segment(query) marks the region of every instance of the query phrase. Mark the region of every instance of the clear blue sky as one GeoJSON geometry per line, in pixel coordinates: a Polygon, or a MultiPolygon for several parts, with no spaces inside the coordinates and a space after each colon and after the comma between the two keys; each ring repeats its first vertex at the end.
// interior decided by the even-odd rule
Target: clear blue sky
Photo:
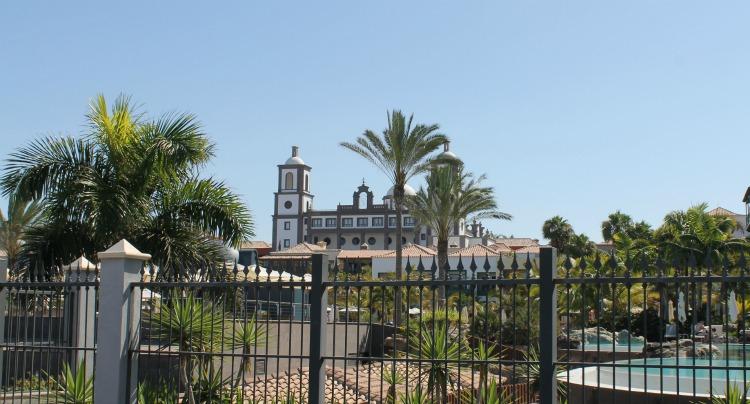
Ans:
{"type": "Polygon", "coordinates": [[[319,209],[347,201],[364,176],[379,197],[389,188],[378,171],[336,144],[354,138],[366,128],[383,129],[388,108],[413,112],[418,121],[439,123],[470,170],[487,174],[502,209],[516,216],[513,221],[488,224],[494,232],[540,238],[542,221],[557,214],[567,217],[576,230],[600,240],[599,223],[617,208],[657,225],[666,212],[703,201],[741,212],[740,198],[750,182],[747,165],[750,148],[750,2],[680,1],[577,2],[320,1],[212,2],[7,2],[0,7],[0,153],[3,157],[37,135],[81,133],[88,101],[100,91],[111,98],[124,91],[155,115],[172,111],[195,112],[218,147],[216,158],[205,172],[226,180],[249,203],[257,222],[257,238],[270,240],[272,205],[276,182],[276,165],[287,159],[292,143],[301,146],[301,155],[313,169],[311,184],[319,209]]]}

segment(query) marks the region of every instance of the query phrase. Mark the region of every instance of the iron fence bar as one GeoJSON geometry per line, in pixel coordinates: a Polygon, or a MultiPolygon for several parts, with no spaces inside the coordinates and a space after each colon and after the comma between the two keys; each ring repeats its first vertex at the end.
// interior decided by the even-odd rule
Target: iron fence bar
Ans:
{"type": "Polygon", "coordinates": [[[540,292],[540,363],[539,388],[541,404],[557,404],[557,378],[555,367],[557,360],[557,294],[554,280],[557,272],[557,264],[556,249],[551,247],[540,247],[540,275],[541,279],[540,292]]]}
{"type": "Polygon", "coordinates": [[[325,366],[326,332],[326,323],[327,293],[324,283],[328,278],[328,269],[324,260],[327,256],[323,254],[313,254],[312,259],[312,272],[313,280],[310,298],[311,308],[309,353],[310,351],[309,365],[310,373],[309,377],[308,404],[323,404],[325,399],[326,370],[325,366]]]}

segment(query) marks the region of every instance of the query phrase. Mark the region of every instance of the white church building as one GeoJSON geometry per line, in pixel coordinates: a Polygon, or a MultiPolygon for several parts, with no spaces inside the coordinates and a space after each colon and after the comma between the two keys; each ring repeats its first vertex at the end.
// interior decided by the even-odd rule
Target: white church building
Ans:
{"type": "MultiPolygon", "coordinates": [[[[373,192],[364,182],[354,190],[350,204],[340,204],[334,208],[322,209],[315,207],[311,184],[311,168],[300,156],[298,146],[293,146],[291,156],[282,164],[278,165],[278,188],[274,195],[274,206],[272,236],[273,251],[282,251],[303,242],[314,244],[324,243],[328,249],[351,250],[365,248],[381,250],[395,249],[396,217],[393,200],[393,189],[389,190],[377,204],[373,192]]],[[[402,243],[430,246],[434,243],[434,238],[430,229],[420,225],[409,214],[405,208],[402,217],[403,222],[402,243]]],[[[449,243],[453,247],[462,248],[472,244],[480,243],[484,228],[479,225],[467,226],[462,221],[455,229],[449,243]]],[[[448,157],[457,159],[446,144],[442,157],[448,157]]],[[[407,195],[415,195],[414,189],[407,185],[405,191],[407,195]]]]}

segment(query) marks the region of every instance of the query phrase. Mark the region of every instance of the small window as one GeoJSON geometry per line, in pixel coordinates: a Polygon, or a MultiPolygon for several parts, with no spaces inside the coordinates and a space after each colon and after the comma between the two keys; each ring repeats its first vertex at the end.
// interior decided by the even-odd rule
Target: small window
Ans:
{"type": "Polygon", "coordinates": [[[353,227],[353,219],[351,218],[342,218],[342,227],[353,227]]]}
{"type": "Polygon", "coordinates": [[[427,240],[426,239],[426,235],[425,233],[421,233],[420,235],[420,239],[423,241],[427,240]]]}
{"type": "Polygon", "coordinates": [[[304,189],[305,191],[309,191],[309,178],[308,174],[305,174],[304,181],[304,189]]]}
{"type": "Polygon", "coordinates": [[[407,239],[404,237],[402,237],[402,244],[406,244],[407,243],[407,239]]]}
{"type": "Polygon", "coordinates": [[[381,217],[376,217],[372,218],[372,227],[383,227],[383,218],[381,217]]]}
{"type": "Polygon", "coordinates": [[[376,243],[376,239],[373,237],[369,237],[367,241],[369,245],[375,245],[376,243]]]}
{"type": "Polygon", "coordinates": [[[293,175],[291,172],[287,172],[285,175],[285,184],[284,188],[287,189],[292,189],[294,188],[293,179],[293,175]]]}
{"type": "Polygon", "coordinates": [[[359,245],[360,245],[360,239],[358,237],[354,237],[352,240],[352,244],[356,246],[359,245]]]}
{"type": "Polygon", "coordinates": [[[327,237],[322,240],[325,242],[326,246],[330,245],[331,243],[331,239],[327,237]]]}
{"type": "Polygon", "coordinates": [[[325,222],[325,226],[331,228],[337,227],[336,226],[336,218],[327,218],[325,222]]]}
{"type": "Polygon", "coordinates": [[[410,217],[405,217],[403,218],[404,226],[407,227],[412,227],[415,225],[415,221],[414,218],[410,217]]]}
{"type": "Polygon", "coordinates": [[[313,238],[315,244],[317,244],[319,240],[318,236],[315,236],[314,239],[313,238]]]}
{"type": "Polygon", "coordinates": [[[388,226],[388,227],[393,228],[395,228],[397,223],[396,221],[396,217],[389,217],[388,226]]]}
{"type": "Polygon", "coordinates": [[[313,218],[312,221],[312,226],[313,228],[317,228],[322,227],[322,218],[313,218]]]}
{"type": "Polygon", "coordinates": [[[284,224],[284,230],[290,230],[291,226],[291,222],[289,221],[285,221],[284,224]]]}
{"type": "Polygon", "coordinates": [[[304,218],[304,224],[307,225],[308,223],[308,218],[304,218]]]}
{"type": "Polygon", "coordinates": [[[290,239],[284,239],[283,244],[284,248],[289,248],[290,246],[290,239]]]}
{"type": "Polygon", "coordinates": [[[391,237],[388,237],[386,242],[388,246],[389,245],[393,243],[393,241],[391,237]]]}
{"type": "Polygon", "coordinates": [[[340,237],[339,241],[339,245],[342,246],[344,246],[346,243],[346,239],[344,237],[340,237]]]}
{"type": "Polygon", "coordinates": [[[369,223],[369,218],[365,217],[363,218],[357,218],[357,227],[368,227],[369,223]]]}

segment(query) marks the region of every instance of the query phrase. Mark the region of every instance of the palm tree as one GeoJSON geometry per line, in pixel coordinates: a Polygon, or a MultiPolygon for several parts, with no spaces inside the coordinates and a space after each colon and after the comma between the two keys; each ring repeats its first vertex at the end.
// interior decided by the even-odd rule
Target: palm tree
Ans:
{"type": "MultiPolygon", "coordinates": [[[[444,165],[436,165],[430,172],[426,179],[426,188],[422,186],[415,196],[406,199],[406,204],[411,214],[419,223],[429,226],[437,237],[437,251],[439,274],[440,279],[446,276],[443,272],[447,266],[448,258],[448,242],[450,233],[455,225],[471,216],[475,219],[488,218],[510,220],[512,216],[497,210],[493,188],[480,185],[485,178],[483,175],[475,179],[472,174],[464,172],[463,168],[444,165]]],[[[441,286],[440,297],[441,302],[445,302],[445,290],[441,286]]]]}
{"type": "Polygon", "coordinates": [[[4,250],[7,256],[8,264],[11,274],[15,274],[16,263],[19,256],[26,230],[33,225],[39,219],[41,208],[39,203],[20,200],[13,195],[10,195],[8,203],[7,214],[7,218],[0,209],[0,250],[4,250]]]}
{"type": "Polygon", "coordinates": [[[574,234],[571,236],[569,244],[568,244],[566,253],[573,257],[583,257],[591,255],[596,251],[596,246],[586,235],[581,233],[582,234],[574,234]]]}
{"type": "Polygon", "coordinates": [[[602,234],[604,242],[612,241],[615,234],[623,233],[629,235],[634,226],[633,220],[629,215],[625,214],[618,210],[616,212],[609,214],[607,220],[603,221],[601,225],[602,234]]]}
{"type": "Polygon", "coordinates": [[[253,234],[253,224],[248,210],[236,195],[219,180],[198,177],[199,170],[213,155],[213,146],[203,132],[200,124],[192,114],[174,114],[155,119],[148,119],[137,111],[128,97],[119,96],[110,110],[103,96],[98,96],[91,105],[87,118],[89,132],[81,138],[70,137],[38,139],[10,155],[0,184],[5,195],[12,193],[21,200],[39,200],[43,207],[43,221],[28,229],[23,250],[46,259],[72,260],[83,253],[91,257],[125,237],[140,249],[151,253],[156,264],[166,273],[178,262],[190,268],[222,258],[224,243],[236,246],[253,234]]]}
{"type": "Polygon", "coordinates": [[[663,224],[655,233],[656,242],[665,249],[671,257],[686,260],[690,254],[694,254],[700,262],[710,256],[716,264],[720,262],[722,254],[733,250],[748,249],[748,242],[732,238],[732,232],[736,226],[736,222],[731,218],[724,216],[712,216],[707,211],[708,205],[704,203],[690,207],[684,211],[673,211],[666,215],[663,224]]]}
{"type": "Polygon", "coordinates": [[[556,248],[561,253],[565,252],[568,245],[574,233],[572,226],[568,222],[568,221],[560,216],[555,216],[544,222],[542,230],[545,238],[550,240],[550,245],[556,248]]]}
{"type": "MultiPolygon", "coordinates": [[[[430,165],[427,157],[435,151],[448,140],[445,135],[438,133],[439,128],[438,124],[413,124],[413,114],[407,118],[399,109],[388,113],[388,127],[379,135],[368,129],[354,142],[340,142],[341,146],[358,154],[380,169],[388,178],[393,185],[393,197],[396,214],[396,266],[395,271],[398,279],[402,279],[403,275],[402,268],[402,219],[405,193],[404,188],[408,181],[415,176],[427,170],[430,165]]],[[[401,296],[397,290],[396,297],[396,307],[400,307],[401,296]]],[[[395,323],[400,324],[400,312],[396,311],[395,323]]]]}

